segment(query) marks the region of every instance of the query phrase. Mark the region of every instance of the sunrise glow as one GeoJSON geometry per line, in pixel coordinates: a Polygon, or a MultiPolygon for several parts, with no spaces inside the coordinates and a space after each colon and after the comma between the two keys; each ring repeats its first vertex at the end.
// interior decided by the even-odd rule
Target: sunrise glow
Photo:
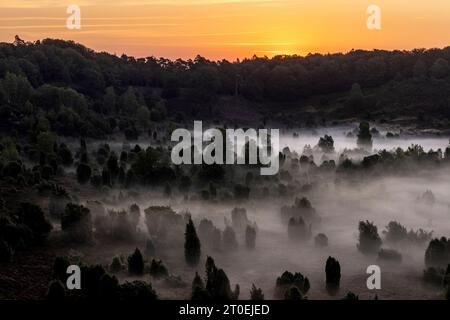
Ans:
{"type": "Polygon", "coordinates": [[[370,1],[360,0],[168,0],[139,0],[129,1],[81,0],[75,1],[29,0],[17,1],[3,0],[0,4],[0,41],[11,42],[17,33],[23,40],[32,41],[48,37],[74,40],[94,49],[119,54],[124,53],[140,57],[153,56],[172,58],[191,58],[198,54],[214,59],[232,59],[250,57],[255,54],[259,56],[271,56],[279,54],[297,54],[304,55],[310,52],[346,52],[353,48],[372,49],[402,49],[444,47],[450,38],[450,1],[444,0],[401,0],[397,1],[383,0],[370,1]],[[382,30],[368,30],[366,26],[367,17],[366,8],[373,3],[382,9],[382,30]],[[66,25],[68,4],[79,4],[82,13],[81,30],[67,30],[66,25]]]}

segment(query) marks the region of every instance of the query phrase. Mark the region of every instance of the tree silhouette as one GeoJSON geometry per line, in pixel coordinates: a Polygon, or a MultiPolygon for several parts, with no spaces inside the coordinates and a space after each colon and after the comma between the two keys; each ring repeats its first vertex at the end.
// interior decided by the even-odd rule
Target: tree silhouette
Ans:
{"type": "Polygon", "coordinates": [[[185,252],[185,259],[188,264],[192,266],[198,265],[200,259],[201,253],[201,246],[200,241],[197,235],[195,227],[191,218],[189,220],[186,226],[185,237],[185,242],[184,246],[185,252]]]}
{"type": "Polygon", "coordinates": [[[359,251],[365,254],[371,254],[378,253],[380,246],[381,248],[382,241],[378,234],[377,227],[373,223],[368,221],[365,222],[360,220],[359,225],[359,243],[357,247],[359,251]]]}

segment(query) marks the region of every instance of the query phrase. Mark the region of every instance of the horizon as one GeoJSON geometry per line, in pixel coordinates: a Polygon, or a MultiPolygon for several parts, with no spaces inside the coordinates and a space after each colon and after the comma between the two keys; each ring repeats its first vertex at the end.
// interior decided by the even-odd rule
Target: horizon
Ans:
{"type": "Polygon", "coordinates": [[[438,0],[425,4],[418,0],[393,2],[386,0],[375,1],[381,10],[381,30],[369,30],[365,24],[368,18],[367,7],[373,3],[368,1],[345,0],[339,3],[328,0],[316,1],[276,0],[153,0],[117,1],[111,4],[103,0],[86,0],[74,1],[81,8],[81,30],[70,30],[66,28],[66,21],[69,16],[66,12],[67,7],[72,1],[37,0],[12,1],[6,0],[0,6],[0,42],[11,42],[16,34],[27,41],[49,38],[72,40],[100,52],[138,57],[156,56],[172,59],[193,59],[197,54],[212,60],[225,59],[231,61],[255,56],[297,55],[304,56],[310,53],[328,54],[348,52],[352,49],[371,50],[411,50],[417,48],[442,48],[448,46],[450,23],[450,2],[438,0]]]}

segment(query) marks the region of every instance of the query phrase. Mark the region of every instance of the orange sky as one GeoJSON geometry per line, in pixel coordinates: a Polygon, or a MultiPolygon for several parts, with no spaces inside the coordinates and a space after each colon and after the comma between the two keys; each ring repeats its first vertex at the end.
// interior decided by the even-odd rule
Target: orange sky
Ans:
{"type": "Polygon", "coordinates": [[[309,52],[327,52],[347,51],[353,48],[372,49],[410,49],[420,47],[444,47],[450,45],[450,0],[229,0],[26,0],[0,0],[0,41],[11,42],[17,33],[25,40],[31,41],[48,37],[74,40],[94,49],[119,54],[124,53],[140,57],[151,56],[174,58],[191,58],[198,54],[214,59],[250,57],[254,54],[271,56],[284,53],[305,55],[309,52]],[[378,31],[369,31],[366,26],[367,17],[366,8],[373,3],[382,9],[382,29],[378,31]],[[67,30],[66,25],[68,4],[78,4],[81,8],[81,30],[67,30]]]}

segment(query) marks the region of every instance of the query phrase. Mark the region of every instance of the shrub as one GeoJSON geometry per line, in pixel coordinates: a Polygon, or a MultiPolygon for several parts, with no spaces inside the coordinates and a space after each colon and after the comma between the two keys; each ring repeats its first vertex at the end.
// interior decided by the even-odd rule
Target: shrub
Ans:
{"type": "Polygon", "coordinates": [[[203,281],[196,271],[196,273],[192,283],[192,287],[191,300],[207,300],[211,299],[210,295],[206,289],[203,281]]]}
{"type": "Polygon", "coordinates": [[[276,279],[275,296],[280,298],[285,296],[287,290],[291,288],[291,286],[295,286],[299,290],[302,295],[305,295],[309,291],[310,287],[310,283],[308,278],[303,276],[301,273],[292,273],[286,270],[281,276],[276,279]]]}
{"type": "Polygon", "coordinates": [[[2,239],[0,239],[0,263],[6,263],[11,262],[14,252],[7,242],[2,239]]]}
{"type": "Polygon", "coordinates": [[[443,267],[450,263],[450,239],[443,237],[439,239],[436,238],[430,241],[425,253],[425,266],[443,267]]]}
{"type": "Polygon", "coordinates": [[[247,217],[247,212],[245,208],[234,208],[231,213],[231,215],[232,227],[236,230],[243,230],[250,222],[247,217]]]}
{"type": "Polygon", "coordinates": [[[72,241],[83,243],[88,243],[92,241],[92,224],[90,210],[84,206],[71,203],[68,203],[64,212],[61,218],[61,229],[66,232],[72,241]]]}
{"type": "Polygon", "coordinates": [[[137,248],[136,248],[133,254],[131,254],[128,258],[128,271],[130,274],[137,275],[142,275],[144,271],[144,262],[143,257],[139,249],[137,248]]]}
{"type": "Polygon", "coordinates": [[[15,178],[19,176],[22,172],[22,166],[19,162],[15,161],[10,161],[12,162],[8,162],[3,168],[3,176],[7,177],[11,177],[15,178]]]}
{"type": "Polygon", "coordinates": [[[128,282],[128,281],[121,285],[120,286],[120,297],[121,301],[137,303],[152,301],[157,299],[157,294],[153,289],[150,283],[147,283],[142,281],[138,281],[128,282]]]}
{"type": "Polygon", "coordinates": [[[152,260],[150,267],[150,275],[155,278],[159,278],[166,277],[170,274],[169,273],[167,269],[161,260],[157,260],[153,259],[152,260]]]}
{"type": "Polygon", "coordinates": [[[248,225],[246,228],[245,237],[246,243],[246,247],[249,249],[254,249],[255,247],[256,237],[257,231],[256,233],[256,228],[252,227],[248,225]]]}
{"type": "Polygon", "coordinates": [[[66,144],[62,143],[59,148],[58,151],[58,157],[60,158],[61,162],[64,166],[68,166],[72,165],[73,161],[73,157],[72,153],[66,144]]]}
{"type": "Polygon", "coordinates": [[[197,235],[195,227],[191,218],[189,220],[186,226],[184,250],[185,250],[185,259],[188,265],[195,266],[199,263],[201,252],[201,246],[200,241],[197,235]]]}
{"type": "Polygon", "coordinates": [[[52,277],[65,283],[68,277],[67,270],[67,269],[70,265],[70,263],[68,259],[64,257],[56,257],[53,266],[53,272],[52,277]]]}
{"type": "Polygon", "coordinates": [[[306,240],[310,238],[311,236],[311,226],[306,225],[302,217],[295,218],[293,217],[289,219],[288,228],[288,235],[291,240],[306,240]]]}
{"type": "Polygon", "coordinates": [[[58,190],[60,191],[53,192],[49,199],[49,212],[50,216],[56,219],[60,220],[68,203],[70,203],[71,199],[70,197],[65,190],[58,190]]]}
{"type": "Polygon", "coordinates": [[[29,203],[21,203],[18,210],[16,215],[18,219],[18,222],[28,227],[31,231],[33,235],[33,239],[37,242],[41,242],[45,240],[52,228],[51,224],[48,221],[45,217],[44,213],[39,206],[29,203]]]}
{"type": "Polygon", "coordinates": [[[50,282],[49,287],[47,294],[47,299],[51,301],[57,301],[59,302],[64,300],[65,298],[65,289],[61,281],[57,280],[54,280],[50,282]]]}
{"type": "Polygon", "coordinates": [[[303,300],[304,298],[300,290],[297,286],[292,285],[285,291],[284,296],[284,300],[303,300]]]}
{"type": "Polygon", "coordinates": [[[107,273],[106,273],[101,276],[99,283],[98,292],[99,297],[102,299],[110,301],[114,301],[119,299],[120,290],[119,283],[116,277],[112,276],[107,273]]]}

